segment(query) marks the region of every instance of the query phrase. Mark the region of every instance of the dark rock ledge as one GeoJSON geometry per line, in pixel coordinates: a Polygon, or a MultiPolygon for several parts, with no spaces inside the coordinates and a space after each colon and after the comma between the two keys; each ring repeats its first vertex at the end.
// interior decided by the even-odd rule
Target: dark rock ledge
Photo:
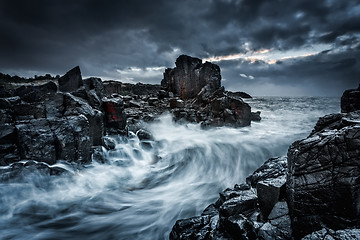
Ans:
{"type": "Polygon", "coordinates": [[[217,65],[207,62],[203,64],[200,59],[182,55],[176,61],[176,67],[165,71],[161,85],[139,84],[130,84],[113,81],[102,82],[100,78],[91,78],[83,79],[79,67],[75,67],[62,76],[53,77],[47,75],[33,79],[24,79],[1,74],[0,79],[0,166],[13,166],[0,169],[7,172],[13,169],[26,168],[39,162],[39,168],[44,168],[65,160],[67,163],[83,165],[99,158],[102,146],[111,147],[105,135],[118,134],[127,135],[129,131],[136,132],[142,128],[142,123],[151,121],[165,112],[170,112],[176,121],[184,121],[201,123],[203,127],[212,126],[229,126],[240,127],[250,125],[251,119],[260,120],[260,113],[252,113],[249,105],[240,98],[243,93],[233,93],[225,91],[221,84],[221,78],[220,69],[217,65]]]}
{"type": "Polygon", "coordinates": [[[247,178],[246,182],[223,191],[217,201],[206,208],[201,215],[187,219],[178,220],[170,233],[170,239],[257,239],[261,240],[280,239],[301,239],[305,240],[326,239],[360,239],[360,95],[360,90],[346,90],[342,98],[342,113],[328,115],[319,119],[313,131],[307,138],[295,142],[290,146],[287,156],[269,159],[263,165],[247,178]]]}

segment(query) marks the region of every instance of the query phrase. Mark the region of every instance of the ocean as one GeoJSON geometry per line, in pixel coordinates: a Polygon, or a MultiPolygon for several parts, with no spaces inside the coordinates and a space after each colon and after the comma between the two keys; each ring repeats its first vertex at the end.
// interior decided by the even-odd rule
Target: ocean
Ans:
{"type": "Polygon", "coordinates": [[[80,170],[64,164],[58,165],[69,170],[69,174],[61,176],[52,176],[44,175],[39,172],[30,172],[23,176],[22,181],[15,180],[8,182],[0,183],[0,239],[47,239],[85,239],[89,240],[132,239],[168,239],[169,233],[177,219],[186,218],[201,214],[205,207],[217,200],[220,191],[245,181],[245,178],[269,158],[285,155],[290,144],[309,135],[319,117],[331,113],[340,112],[340,98],[298,97],[256,97],[245,101],[252,107],[252,111],[261,111],[262,121],[252,122],[251,126],[242,128],[225,127],[202,129],[199,124],[180,124],[173,122],[170,114],[165,114],[155,121],[146,125],[147,130],[152,134],[153,139],[141,142],[134,132],[131,137],[111,136],[116,146],[111,150],[102,149],[107,163],[94,162],[80,170]]]}

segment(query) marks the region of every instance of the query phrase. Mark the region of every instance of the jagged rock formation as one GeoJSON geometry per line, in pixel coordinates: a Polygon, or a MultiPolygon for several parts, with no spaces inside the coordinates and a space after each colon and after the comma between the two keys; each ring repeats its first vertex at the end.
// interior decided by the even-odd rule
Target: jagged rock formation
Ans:
{"type": "Polygon", "coordinates": [[[202,60],[198,58],[194,58],[186,55],[182,55],[177,58],[176,63],[176,67],[172,69],[170,68],[166,69],[164,74],[164,78],[161,82],[161,85],[169,92],[173,92],[175,96],[179,96],[183,100],[191,99],[195,98],[200,91],[206,86],[209,91],[213,92],[217,90],[221,87],[221,79],[220,68],[216,65],[209,62],[202,64],[202,60]]]}
{"type": "Polygon", "coordinates": [[[127,117],[127,126],[129,130],[133,130],[141,126],[141,121],[150,121],[164,112],[171,112],[174,116],[175,120],[200,123],[204,126],[223,126],[225,125],[239,127],[250,125],[251,120],[258,121],[261,119],[260,112],[252,113],[249,105],[245,103],[238,93],[225,92],[221,84],[220,68],[216,65],[208,62],[203,64],[200,59],[182,55],[176,60],[176,67],[172,69],[166,69],[161,85],[138,84],[134,85],[111,81],[103,84],[108,97],[121,95],[124,102],[124,112],[127,117]]]}
{"type": "Polygon", "coordinates": [[[221,87],[221,80],[220,67],[209,62],[202,64],[202,59],[194,58],[184,55],[180,55],[176,61],[176,68],[167,68],[164,74],[164,78],[161,83],[162,87],[172,95],[179,98],[184,101],[184,104],[178,104],[178,106],[185,106],[179,111],[174,111],[175,116],[184,118],[188,121],[198,122],[202,122],[204,126],[220,126],[224,125],[241,126],[245,126],[250,125],[251,117],[251,107],[240,98],[237,93],[225,92],[223,87],[221,87]]]}
{"type": "Polygon", "coordinates": [[[91,78],[82,80],[80,70],[77,66],[59,79],[59,91],[56,83],[51,81],[42,85],[28,86],[23,86],[6,91],[9,97],[0,98],[0,112],[1,116],[0,125],[0,165],[5,165],[22,160],[33,160],[50,164],[53,164],[60,160],[65,160],[70,162],[85,163],[90,161],[91,147],[102,144],[102,138],[104,134],[104,125],[102,107],[103,89],[101,79],[91,78]]]}
{"type": "Polygon", "coordinates": [[[247,184],[235,185],[234,189],[227,189],[221,193],[218,201],[205,209],[201,216],[177,221],[170,234],[170,239],[258,239],[262,240],[279,239],[360,239],[360,111],[348,111],[356,108],[357,100],[352,90],[347,90],[342,98],[342,111],[347,113],[332,114],[320,118],[314,129],[308,138],[295,142],[290,146],[287,157],[270,159],[246,179],[247,184]]]}
{"type": "Polygon", "coordinates": [[[170,239],[291,239],[290,217],[286,200],[285,187],[286,165],[287,161],[285,157],[270,159],[267,161],[247,179],[247,184],[236,185],[231,189],[227,189],[220,193],[220,197],[215,203],[208,206],[200,216],[177,221],[170,234],[170,239]],[[269,200],[260,204],[265,199],[269,200]]]}
{"type": "MultiPolygon", "coordinates": [[[[28,79],[14,78],[17,85],[10,88],[0,86],[0,165],[6,165],[23,160],[33,160],[49,164],[53,164],[61,160],[79,163],[87,163],[91,161],[91,154],[99,146],[105,145],[104,140],[104,134],[121,134],[125,135],[130,131],[137,131],[142,128],[142,122],[151,121],[165,112],[171,112],[176,120],[181,121],[199,122],[204,126],[246,126],[250,124],[251,117],[250,106],[243,101],[237,94],[230,96],[230,92],[225,93],[220,84],[221,77],[220,68],[216,65],[209,63],[202,64],[201,60],[182,55],[176,60],[177,68],[165,70],[164,76],[171,75],[173,80],[169,81],[165,91],[160,85],[140,84],[130,84],[112,81],[103,83],[99,78],[82,79],[80,68],[75,67],[62,76],[55,78],[46,75],[43,80],[51,80],[45,83],[33,83],[28,79]],[[15,87],[23,80],[26,85],[15,87]],[[179,94],[185,99],[175,97],[179,94]]],[[[3,75],[8,80],[10,76],[3,75]]],[[[168,80],[163,80],[163,85],[168,80]]],[[[5,81],[7,85],[12,85],[5,81]]]]}
{"type": "Polygon", "coordinates": [[[356,89],[346,90],[343,95],[341,99],[341,111],[347,113],[345,112],[350,112],[358,110],[360,110],[360,84],[359,87],[356,89]]]}
{"type": "Polygon", "coordinates": [[[82,85],[83,87],[83,83],[79,66],[77,66],[69,71],[63,76],[58,79],[59,89],[60,91],[65,92],[70,92],[75,91],[81,87],[82,85]]]}
{"type": "Polygon", "coordinates": [[[293,143],[290,148],[288,154],[288,178],[287,183],[290,211],[291,211],[293,228],[295,237],[300,237],[326,226],[335,230],[360,225],[360,111],[350,112],[352,113],[330,115],[320,119],[315,129],[309,137],[303,140],[293,143]]]}

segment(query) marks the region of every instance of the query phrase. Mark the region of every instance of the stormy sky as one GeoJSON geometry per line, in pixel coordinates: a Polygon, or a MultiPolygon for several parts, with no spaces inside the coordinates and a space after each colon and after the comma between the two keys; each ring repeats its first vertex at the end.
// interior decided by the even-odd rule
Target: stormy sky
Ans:
{"type": "Polygon", "coordinates": [[[340,96],[345,89],[357,87],[360,81],[360,0],[263,0],[184,0],[178,1],[166,0],[96,1],[92,0],[62,1],[35,0],[31,1],[0,0],[0,72],[28,77],[47,73],[61,75],[73,67],[79,65],[84,76],[98,76],[104,79],[114,79],[127,82],[160,83],[164,69],[173,66],[176,59],[182,53],[216,63],[221,67],[223,84],[227,89],[235,91],[245,91],[253,95],[340,96]]]}

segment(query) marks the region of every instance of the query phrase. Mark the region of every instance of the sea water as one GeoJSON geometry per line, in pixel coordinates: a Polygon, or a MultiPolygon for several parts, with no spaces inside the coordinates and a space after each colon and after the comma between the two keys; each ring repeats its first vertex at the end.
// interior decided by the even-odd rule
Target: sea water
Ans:
{"type": "Polygon", "coordinates": [[[115,146],[113,150],[102,150],[106,163],[94,162],[80,170],[68,168],[69,173],[61,176],[43,175],[39,172],[30,172],[23,176],[22,181],[13,181],[0,183],[0,239],[95,239],[168,239],[169,233],[177,219],[186,218],[201,214],[205,207],[217,200],[219,192],[240,183],[266,160],[271,157],[286,155],[289,145],[294,141],[308,136],[318,119],[323,115],[340,111],[339,98],[292,97],[258,97],[246,101],[251,105],[253,111],[261,111],[262,121],[252,122],[250,127],[238,128],[223,127],[204,129],[198,124],[179,124],[174,122],[170,114],[165,114],[155,121],[146,125],[146,129],[152,134],[153,139],[141,142],[135,133],[130,133],[130,137],[112,136],[115,146]]]}

